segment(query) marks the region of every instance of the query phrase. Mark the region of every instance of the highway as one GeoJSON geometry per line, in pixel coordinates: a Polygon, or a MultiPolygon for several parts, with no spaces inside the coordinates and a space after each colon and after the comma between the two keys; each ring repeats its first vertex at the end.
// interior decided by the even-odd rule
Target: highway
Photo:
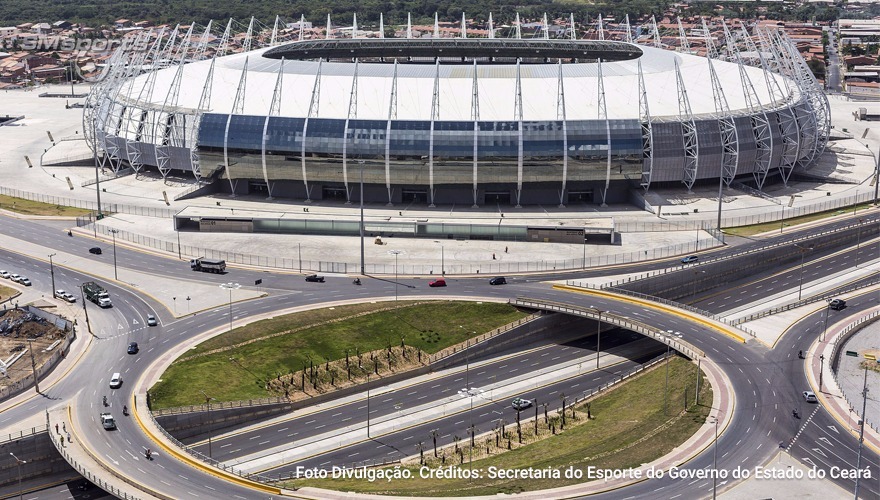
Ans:
{"type": "MultiPolygon", "coordinates": [[[[818,406],[811,418],[795,419],[790,415],[806,385],[802,361],[791,355],[795,346],[804,349],[817,335],[816,318],[805,319],[791,328],[773,351],[754,343],[740,344],[679,316],[631,303],[570,294],[541,283],[542,275],[511,279],[509,285],[491,288],[485,279],[448,279],[448,289],[428,289],[424,279],[401,279],[400,297],[426,295],[439,297],[457,295],[504,298],[520,295],[589,305],[666,329],[678,331],[724,369],[734,384],[737,405],[733,420],[718,442],[718,467],[762,464],[804,427],[791,450],[820,465],[853,463],[854,439],[841,431],[833,441],[827,434],[835,421],[818,406]]],[[[120,425],[118,432],[106,432],[93,422],[78,430],[107,461],[137,480],[174,493],[180,498],[199,497],[199,491],[225,498],[260,498],[259,493],[203,473],[162,454],[147,464],[140,454],[144,447],[156,446],[135,424],[116,413],[130,397],[129,385],[112,392],[106,385],[111,373],[119,370],[127,380],[135,380],[149,362],[187,336],[229,323],[227,307],[174,321],[161,306],[124,288],[110,287],[115,307],[105,310],[88,307],[93,329],[100,336],[91,343],[86,361],[72,370],[64,380],[43,391],[51,404],[70,400],[85,423],[94,420],[101,409],[100,395],[107,393],[120,425]],[[160,327],[144,328],[143,317],[154,310],[160,317],[160,327]],[[125,356],[125,346],[130,340],[141,342],[141,354],[125,356]]],[[[301,276],[232,269],[226,276],[192,272],[184,279],[219,284],[234,279],[241,282],[262,278],[271,293],[267,298],[233,304],[231,315],[237,318],[288,307],[294,295],[298,304],[318,304],[331,300],[392,296],[396,288],[392,280],[365,279],[363,287],[353,287],[347,277],[327,277],[327,283],[305,283],[301,276]]],[[[52,225],[5,218],[1,233],[84,256],[94,243],[81,237],[70,238],[52,225]]],[[[690,484],[669,480],[651,480],[626,488],[627,495],[672,497],[679,493],[689,497],[709,494],[712,481],[690,484]]],[[[164,275],[188,268],[188,264],[117,246],[119,267],[164,275]]],[[[29,276],[38,290],[51,294],[47,263],[0,250],[0,267],[29,276]]],[[[0,412],[0,422],[24,418],[48,405],[35,398],[31,402],[0,412]]],[[[56,266],[56,287],[71,290],[90,277],[56,266]]],[[[746,277],[743,282],[727,284],[740,292],[724,300],[734,300],[749,291],[758,301],[767,295],[746,277]]],[[[834,272],[837,264],[814,268],[814,256],[807,254],[804,270],[819,279],[834,272]]],[[[688,463],[689,468],[701,469],[712,465],[712,454],[707,451],[688,463]]],[[[880,498],[876,482],[861,483],[866,498],[880,498]]],[[[791,280],[800,277],[795,265],[781,272],[791,290],[791,280]]],[[[845,312],[849,314],[873,304],[867,298],[864,303],[853,301],[845,312]]],[[[665,263],[640,264],[631,267],[640,270],[678,262],[672,258],[665,263]]],[[[877,456],[868,450],[863,457],[877,471],[877,456]]],[[[838,480],[840,484],[852,491],[852,480],[838,480]]],[[[406,433],[395,433],[394,440],[407,437],[406,433]]],[[[113,259],[105,246],[104,259],[113,259]]],[[[425,429],[407,429],[412,435],[425,429]]],[[[715,309],[722,312],[726,302],[715,309]]],[[[406,454],[406,444],[398,447],[406,454]]]]}

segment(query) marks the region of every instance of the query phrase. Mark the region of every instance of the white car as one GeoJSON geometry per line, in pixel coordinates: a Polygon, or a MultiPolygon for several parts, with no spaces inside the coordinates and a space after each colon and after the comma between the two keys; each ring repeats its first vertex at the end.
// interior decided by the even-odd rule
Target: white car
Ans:
{"type": "Polygon", "coordinates": [[[0,278],[9,279],[10,277],[10,273],[4,270],[0,270],[0,278]]]}
{"type": "Polygon", "coordinates": [[[32,284],[28,277],[21,277],[18,282],[22,285],[25,286],[31,286],[32,284]]]}
{"type": "Polygon", "coordinates": [[[60,289],[56,290],[55,289],[54,296],[56,298],[63,299],[66,293],[64,290],[60,289]]]}
{"type": "Polygon", "coordinates": [[[10,280],[14,282],[20,282],[21,278],[21,276],[17,274],[10,274],[9,277],[10,280]]]}
{"type": "Polygon", "coordinates": [[[78,300],[77,299],[73,294],[69,293],[64,293],[63,298],[64,300],[70,303],[74,303],[78,300]]]}

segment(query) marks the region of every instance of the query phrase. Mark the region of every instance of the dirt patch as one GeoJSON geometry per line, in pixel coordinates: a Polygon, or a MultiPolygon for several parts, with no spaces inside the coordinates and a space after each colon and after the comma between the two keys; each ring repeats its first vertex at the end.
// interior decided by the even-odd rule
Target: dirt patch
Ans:
{"type": "Polygon", "coordinates": [[[31,357],[33,353],[33,360],[38,368],[43,365],[57,347],[56,342],[63,339],[66,333],[52,324],[33,314],[20,309],[11,309],[0,312],[0,359],[8,365],[5,377],[0,373],[0,389],[9,386],[31,374],[33,370],[31,357]]]}

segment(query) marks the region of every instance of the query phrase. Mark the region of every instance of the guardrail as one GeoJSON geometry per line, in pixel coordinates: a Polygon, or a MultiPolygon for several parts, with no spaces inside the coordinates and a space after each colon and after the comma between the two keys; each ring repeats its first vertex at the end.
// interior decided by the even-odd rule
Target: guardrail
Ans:
{"type": "Polygon", "coordinates": [[[268,398],[262,398],[245,400],[222,402],[213,403],[209,406],[205,404],[183,406],[154,410],[150,410],[154,417],[166,416],[214,410],[226,409],[243,408],[276,404],[283,404],[290,403],[290,400],[284,397],[272,397],[268,398]]]}
{"type": "MultiPolygon", "coordinates": [[[[741,331],[746,334],[752,337],[756,337],[756,332],[737,324],[732,321],[707,311],[684,304],[671,300],[642,293],[618,288],[613,288],[613,292],[638,298],[685,310],[703,316],[707,317],[741,331]]],[[[574,281],[568,280],[565,285],[569,286],[597,290],[605,290],[601,287],[598,288],[588,284],[580,284],[574,281]]]]}
{"type": "MultiPolygon", "coordinates": [[[[835,340],[832,350],[831,361],[833,365],[837,364],[838,358],[842,345],[854,334],[860,330],[866,324],[870,324],[880,319],[880,311],[876,311],[868,315],[862,317],[843,328],[835,340]]],[[[859,402],[850,401],[846,393],[841,389],[841,394],[851,409],[859,408],[859,402]]],[[[880,432],[880,425],[869,420],[866,415],[859,416],[873,429],[877,432],[880,432]]],[[[836,370],[832,369],[831,372],[834,379],[839,388],[840,386],[836,370]]]]}
{"type": "Polygon", "coordinates": [[[228,465],[205,455],[178,440],[164,429],[156,420],[152,413],[147,411],[153,424],[174,446],[200,461],[212,467],[245,479],[266,484],[270,483],[272,479],[260,474],[250,473],[236,469],[234,466],[228,465]]]}
{"type": "Polygon", "coordinates": [[[499,335],[510,331],[523,325],[537,320],[542,315],[539,313],[535,313],[511,323],[502,326],[464,342],[446,348],[429,356],[427,363],[430,365],[468,348],[472,348],[499,335]]]}
{"type": "Polygon", "coordinates": [[[28,436],[32,436],[40,433],[49,431],[48,425],[41,425],[39,426],[33,427],[28,431],[21,431],[17,433],[10,433],[5,436],[0,435],[0,445],[2,445],[12,441],[18,440],[28,436]]]}
{"type": "MultiPolygon", "coordinates": [[[[55,435],[49,431],[50,440],[60,455],[76,470],[85,478],[105,491],[117,497],[126,500],[138,500],[141,498],[132,495],[127,492],[122,490],[107,482],[77,461],[67,449],[59,440],[60,435],[55,435]]],[[[88,449],[83,446],[83,449],[92,459],[97,461],[88,449]]],[[[46,411],[47,427],[49,426],[49,415],[46,411]]]]}
{"type": "Polygon", "coordinates": [[[750,321],[764,317],[793,309],[806,305],[824,300],[829,300],[841,294],[846,293],[880,284],[880,274],[876,274],[873,278],[869,277],[866,281],[847,287],[838,288],[811,296],[796,302],[758,312],[742,318],[732,321],[737,325],[750,321]]]}
{"type": "Polygon", "coordinates": [[[696,359],[704,356],[704,352],[687,342],[679,339],[647,324],[632,320],[607,312],[599,312],[595,309],[558,302],[518,297],[509,301],[512,305],[572,314],[619,326],[652,338],[671,347],[692,359],[696,359]]]}
{"type": "MultiPolygon", "coordinates": [[[[808,242],[823,237],[849,231],[855,228],[860,234],[856,237],[861,239],[861,232],[865,231],[865,238],[870,237],[872,233],[868,229],[880,221],[880,217],[873,216],[864,218],[863,223],[855,222],[842,227],[802,236],[785,241],[773,243],[756,248],[734,252],[718,257],[701,260],[699,265],[682,265],[660,269],[643,273],[603,284],[601,288],[610,288],[644,279],[695,269],[708,264],[728,261],[775,249],[792,246],[799,243],[808,242]]],[[[879,231],[875,227],[874,232],[879,231]]]]}

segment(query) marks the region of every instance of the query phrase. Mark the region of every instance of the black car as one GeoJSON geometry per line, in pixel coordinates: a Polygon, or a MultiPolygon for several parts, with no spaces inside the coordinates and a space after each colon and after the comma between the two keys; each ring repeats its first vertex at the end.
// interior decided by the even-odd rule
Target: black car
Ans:
{"type": "Polygon", "coordinates": [[[127,353],[130,354],[136,354],[139,352],[139,348],[137,342],[132,342],[128,344],[127,353]]]}
{"type": "Polygon", "coordinates": [[[846,301],[842,299],[833,299],[828,302],[830,308],[836,310],[841,310],[845,308],[846,306],[846,301]]]}
{"type": "Polygon", "coordinates": [[[489,285],[503,285],[507,283],[505,277],[495,277],[490,279],[489,283],[491,284],[489,285]]]}
{"type": "Polygon", "coordinates": [[[89,249],[89,251],[91,254],[100,255],[102,254],[102,249],[99,247],[93,247],[89,249]]]}
{"type": "Polygon", "coordinates": [[[323,283],[325,279],[323,278],[325,277],[321,276],[313,274],[314,275],[310,275],[306,276],[305,281],[310,282],[318,282],[323,283]]]}

